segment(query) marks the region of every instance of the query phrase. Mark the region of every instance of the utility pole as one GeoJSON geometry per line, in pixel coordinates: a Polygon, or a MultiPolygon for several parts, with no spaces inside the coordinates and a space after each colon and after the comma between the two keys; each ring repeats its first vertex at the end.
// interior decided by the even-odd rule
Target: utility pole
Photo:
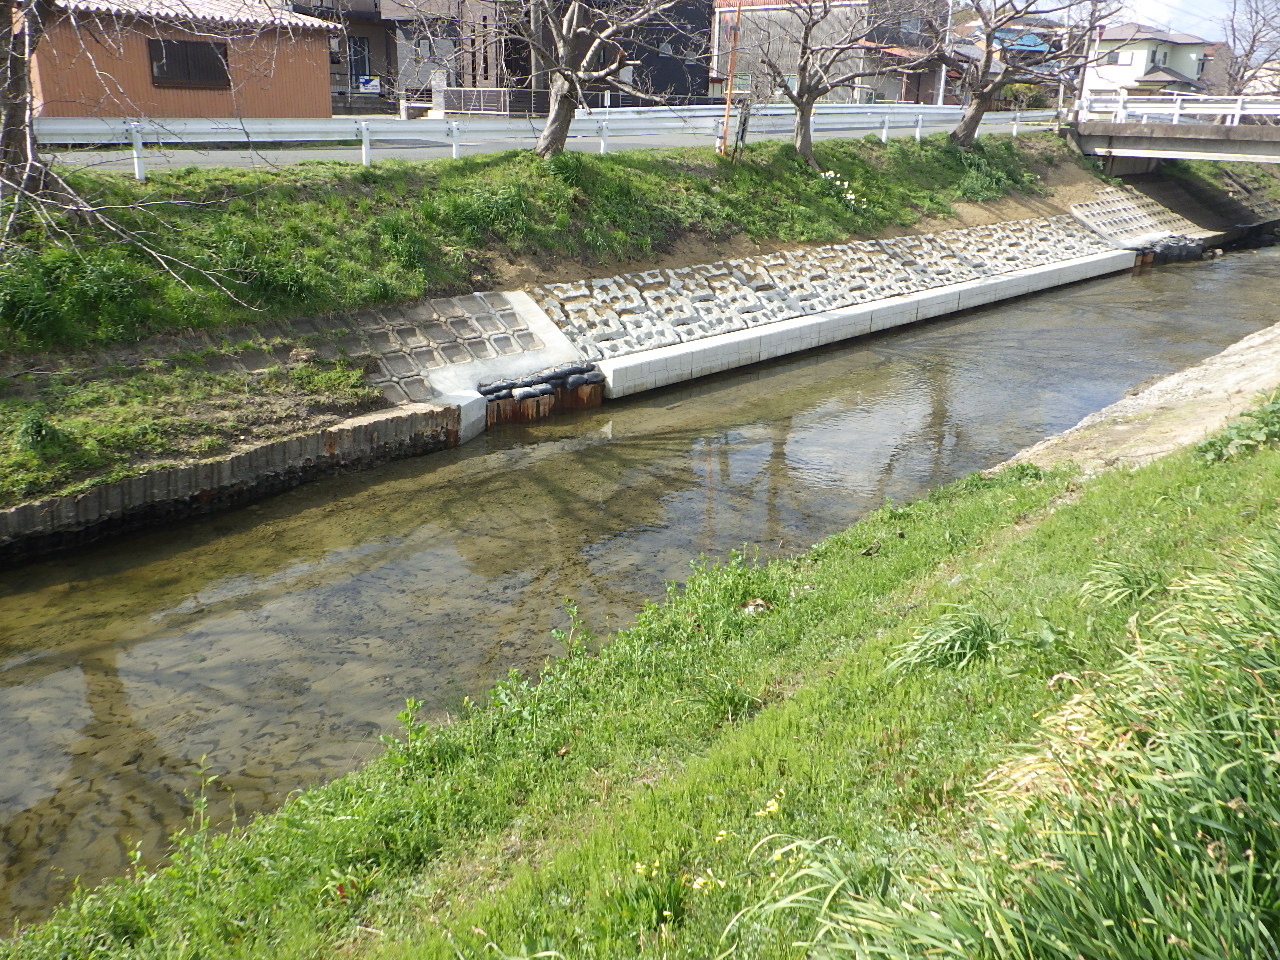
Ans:
{"type": "MultiPolygon", "coordinates": [[[[943,54],[949,53],[951,49],[953,10],[953,0],[947,0],[947,17],[943,35],[942,48],[943,54]]],[[[940,60],[939,73],[936,97],[936,105],[941,106],[945,103],[947,68],[946,60],[940,60]]]]}
{"type": "Polygon", "coordinates": [[[725,93],[725,108],[720,137],[717,144],[717,153],[722,156],[728,152],[728,134],[731,115],[731,109],[735,78],[736,56],[739,44],[742,0],[737,0],[735,12],[734,24],[731,29],[732,41],[729,56],[725,93]]]}

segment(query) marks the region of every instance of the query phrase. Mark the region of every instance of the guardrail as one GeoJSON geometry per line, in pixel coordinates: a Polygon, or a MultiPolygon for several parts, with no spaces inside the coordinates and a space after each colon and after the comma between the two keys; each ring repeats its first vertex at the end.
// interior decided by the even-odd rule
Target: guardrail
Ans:
{"type": "Polygon", "coordinates": [[[1195,95],[1169,95],[1145,97],[1130,97],[1122,93],[1115,95],[1082,98],[1078,107],[1078,119],[1083,120],[1103,120],[1113,122],[1214,123],[1238,126],[1245,118],[1280,117],[1280,99],[1256,97],[1211,97],[1195,95]]]}
{"type": "MultiPolygon", "coordinates": [[[[540,118],[477,117],[403,120],[389,117],[292,119],[141,119],[97,118],[36,118],[35,135],[41,145],[107,146],[126,145],[132,150],[135,178],[146,180],[144,148],[148,145],[185,144],[246,144],[360,141],[362,163],[372,163],[374,142],[386,143],[431,141],[449,143],[456,158],[462,142],[487,142],[517,139],[536,139],[545,121],[540,118]]],[[[608,153],[610,137],[650,136],[666,133],[721,139],[724,135],[722,106],[656,107],[579,110],[570,127],[570,138],[599,138],[599,152],[608,153]]],[[[887,140],[891,130],[913,129],[918,140],[925,125],[954,125],[960,118],[961,108],[914,104],[882,103],[869,105],[818,104],[813,117],[814,133],[878,131],[882,140],[887,140]]],[[[752,133],[789,134],[795,117],[789,104],[770,104],[753,109],[750,126],[752,133]]],[[[1013,123],[1015,135],[1020,124],[1053,121],[1054,110],[989,115],[989,123],[1013,123]]]]}

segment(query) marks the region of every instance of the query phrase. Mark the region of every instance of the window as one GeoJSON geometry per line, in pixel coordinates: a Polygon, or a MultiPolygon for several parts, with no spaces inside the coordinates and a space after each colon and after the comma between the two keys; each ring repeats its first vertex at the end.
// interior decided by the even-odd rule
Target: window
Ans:
{"type": "Polygon", "coordinates": [[[228,89],[231,85],[227,63],[227,44],[219,42],[202,42],[149,39],[148,42],[153,85],[160,87],[184,87],[214,89],[228,89]]]}
{"type": "Polygon", "coordinates": [[[1133,55],[1132,51],[1118,51],[1110,51],[1106,56],[1104,63],[1106,65],[1131,65],[1133,61],[1133,55]]]}
{"type": "Polygon", "coordinates": [[[360,88],[362,77],[371,76],[371,65],[370,42],[366,36],[348,36],[347,43],[347,57],[349,69],[349,78],[350,86],[353,91],[360,88]]]}

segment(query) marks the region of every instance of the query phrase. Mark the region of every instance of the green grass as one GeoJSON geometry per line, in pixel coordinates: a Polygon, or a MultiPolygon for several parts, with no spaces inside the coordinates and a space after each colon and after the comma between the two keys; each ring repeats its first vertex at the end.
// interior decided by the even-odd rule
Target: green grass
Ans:
{"type": "Polygon", "coordinates": [[[735,915],[758,902],[791,864],[751,850],[772,834],[842,838],[852,890],[871,892],[910,851],[967,835],[975,785],[1019,743],[1035,736],[1037,713],[1059,707],[1076,689],[1070,679],[1107,673],[1135,650],[1128,623],[1147,617],[1162,593],[1131,590],[1099,604],[1086,591],[1103,559],[1175,577],[1214,566],[1237,537],[1275,526],[1280,494],[1280,452],[1268,447],[1214,464],[1187,454],[1080,486],[1070,475],[1017,468],[952,484],[908,506],[889,506],[800,557],[761,566],[742,560],[697,568],[686,586],[643,613],[635,627],[600,645],[577,629],[536,684],[515,675],[446,724],[423,724],[406,711],[404,735],[359,773],[308,791],[244,831],[225,835],[200,828],[179,839],[171,864],[72,899],[54,918],[0,949],[5,958],[331,956],[478,958],[554,951],[572,958],[710,958],[727,949],[742,957],[802,957],[789,943],[814,934],[812,917],[799,912],[747,916],[724,935],[735,915]],[[956,608],[979,611],[1000,630],[985,657],[901,671],[891,665],[928,626],[956,608]]]}
{"type": "Polygon", "coordinates": [[[1177,589],[1178,602],[1138,625],[1141,642],[1114,674],[1100,678],[1045,732],[1041,750],[1004,768],[990,796],[975,805],[973,826],[960,843],[907,851],[870,884],[835,842],[790,842],[780,849],[790,865],[757,915],[789,910],[812,916],[817,931],[808,939],[810,957],[919,957],[1130,960],[1141,957],[1275,957],[1280,950],[1280,804],[1274,785],[1280,760],[1280,637],[1280,535],[1272,535],[1234,551],[1221,572],[1189,577],[1177,589]]]}
{"type": "Polygon", "coordinates": [[[1161,165],[1161,173],[1202,184],[1213,190],[1223,190],[1233,194],[1237,183],[1241,183],[1256,193],[1273,200],[1280,200],[1280,181],[1271,165],[1246,162],[1222,162],[1199,160],[1179,160],[1165,160],[1161,165]]]}
{"type": "Polygon", "coordinates": [[[736,165],[703,148],[621,152],[604,156],[570,153],[542,162],[526,150],[422,163],[383,161],[369,167],[324,161],[271,170],[189,168],[155,175],[143,185],[121,175],[81,172],[68,176],[76,188],[105,207],[113,220],[171,258],[172,276],[140,251],[102,230],[65,224],[78,238],[70,249],[34,226],[0,263],[0,352],[79,348],[132,341],[155,332],[211,327],[268,316],[311,315],[484,287],[492,256],[626,260],[650,256],[682,237],[745,235],[759,242],[826,241],[948,212],[956,199],[981,200],[1036,188],[1031,165],[1066,156],[1065,148],[1048,134],[1018,140],[989,136],[965,154],[938,137],[914,141],[822,141],[818,158],[852,185],[865,202],[849,205],[784,144],[754,143],[736,165]]]}
{"type": "Polygon", "coordinates": [[[140,368],[113,367],[86,377],[71,370],[13,377],[8,392],[0,396],[0,508],[49,494],[74,493],[94,484],[112,481],[164,463],[217,455],[246,440],[260,440],[296,432],[298,422],[320,411],[347,414],[382,402],[379,394],[364,384],[362,369],[345,362],[308,361],[254,374],[234,372],[216,373],[203,368],[199,358],[167,363],[152,361],[140,368]]]}

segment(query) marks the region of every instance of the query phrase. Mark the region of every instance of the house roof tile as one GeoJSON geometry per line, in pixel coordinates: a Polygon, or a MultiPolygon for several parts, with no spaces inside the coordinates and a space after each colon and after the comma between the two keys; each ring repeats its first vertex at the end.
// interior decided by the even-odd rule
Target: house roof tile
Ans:
{"type": "Polygon", "coordinates": [[[180,23],[192,22],[225,24],[248,27],[276,26],[285,28],[337,30],[342,28],[337,24],[270,5],[262,0],[54,0],[56,6],[71,13],[117,16],[133,16],[180,23]]]}
{"type": "Polygon", "coordinates": [[[1151,70],[1146,74],[1138,78],[1137,83],[1168,83],[1173,82],[1187,84],[1196,89],[1202,89],[1206,86],[1199,81],[1183,74],[1166,66],[1162,66],[1151,70]]]}
{"type": "Polygon", "coordinates": [[[1166,31],[1134,22],[1126,22],[1106,27],[1101,37],[1101,41],[1121,41],[1154,40],[1177,44],[1204,44],[1208,41],[1193,35],[1166,31]]]}

